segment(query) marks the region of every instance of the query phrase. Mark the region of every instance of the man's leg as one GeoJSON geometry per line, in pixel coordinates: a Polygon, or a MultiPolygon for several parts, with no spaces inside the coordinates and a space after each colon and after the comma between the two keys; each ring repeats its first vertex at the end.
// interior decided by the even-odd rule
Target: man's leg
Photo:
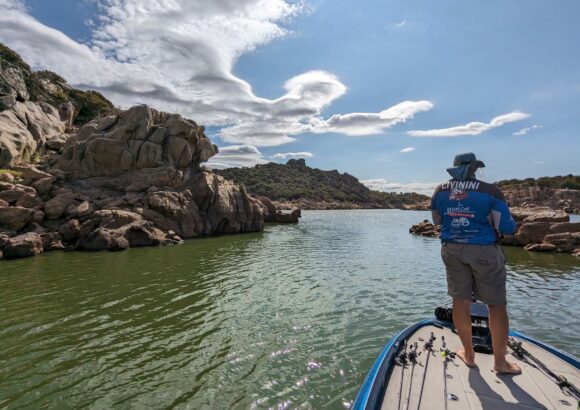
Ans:
{"type": "Polygon", "coordinates": [[[475,352],[473,348],[472,337],[471,312],[471,300],[462,299],[458,297],[453,297],[453,321],[464,348],[459,350],[455,353],[464,361],[467,366],[471,367],[475,367],[475,352]]]}
{"type": "Polygon", "coordinates": [[[499,373],[509,373],[516,374],[521,373],[521,369],[517,364],[506,360],[507,343],[509,332],[509,321],[506,306],[504,305],[488,305],[489,315],[489,324],[491,332],[494,358],[494,369],[499,373]]]}

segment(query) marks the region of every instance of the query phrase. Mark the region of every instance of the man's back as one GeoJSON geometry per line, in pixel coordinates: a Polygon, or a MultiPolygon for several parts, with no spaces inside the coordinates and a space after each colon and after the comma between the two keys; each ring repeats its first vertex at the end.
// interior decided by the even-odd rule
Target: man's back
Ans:
{"type": "Polygon", "coordinates": [[[432,199],[433,222],[441,224],[441,242],[448,242],[474,244],[491,244],[496,243],[499,234],[512,234],[515,230],[515,222],[511,216],[505,199],[500,190],[494,185],[474,179],[460,180],[453,179],[437,186],[432,199]]]}

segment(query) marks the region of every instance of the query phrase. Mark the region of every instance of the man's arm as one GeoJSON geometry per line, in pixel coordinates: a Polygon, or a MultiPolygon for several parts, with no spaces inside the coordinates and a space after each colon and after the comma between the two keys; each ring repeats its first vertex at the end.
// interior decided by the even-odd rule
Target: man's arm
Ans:
{"type": "Polygon", "coordinates": [[[431,202],[431,208],[433,223],[437,225],[441,225],[441,215],[436,205],[436,200],[438,195],[441,190],[440,186],[438,186],[435,190],[432,197],[431,202]]]}
{"type": "Polygon", "coordinates": [[[497,191],[492,200],[491,215],[494,227],[497,231],[503,235],[511,235],[515,232],[516,228],[516,223],[511,214],[508,206],[504,196],[498,188],[497,191]]]}

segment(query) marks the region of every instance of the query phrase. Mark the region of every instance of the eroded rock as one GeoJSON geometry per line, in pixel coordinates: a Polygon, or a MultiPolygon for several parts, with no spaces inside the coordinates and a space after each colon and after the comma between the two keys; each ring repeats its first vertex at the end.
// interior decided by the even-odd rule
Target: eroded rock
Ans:
{"type": "Polygon", "coordinates": [[[92,251],[105,250],[122,250],[132,246],[151,246],[164,244],[165,238],[165,234],[154,226],[154,224],[143,219],[141,215],[133,212],[118,210],[101,210],[95,212],[90,219],[81,225],[79,235],[80,233],[79,248],[92,251]]]}
{"type": "Polygon", "coordinates": [[[19,231],[23,229],[32,219],[34,215],[35,211],[31,209],[22,207],[11,206],[9,207],[4,207],[0,208],[0,228],[6,228],[10,230],[19,231]]]}
{"type": "Polygon", "coordinates": [[[43,243],[39,234],[30,232],[13,237],[9,239],[3,249],[4,257],[8,259],[35,256],[43,252],[43,243]]]}

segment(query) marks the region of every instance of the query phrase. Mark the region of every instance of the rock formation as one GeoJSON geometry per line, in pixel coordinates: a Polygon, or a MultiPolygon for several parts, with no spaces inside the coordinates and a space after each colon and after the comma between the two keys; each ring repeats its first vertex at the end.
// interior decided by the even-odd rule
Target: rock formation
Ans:
{"type": "Polygon", "coordinates": [[[440,232],[440,225],[435,225],[428,220],[424,220],[420,223],[412,226],[409,230],[410,233],[417,235],[431,237],[438,237],[440,232]]]}
{"type": "Polygon", "coordinates": [[[291,213],[285,213],[277,208],[277,207],[268,197],[262,196],[258,196],[257,199],[262,203],[264,212],[264,221],[271,223],[298,223],[299,218],[301,218],[301,210],[298,208],[292,209],[291,213]]]}
{"type": "Polygon", "coordinates": [[[204,129],[193,122],[176,115],[160,112],[145,106],[136,106],[124,112],[89,122],[66,141],[62,154],[54,156],[44,171],[31,165],[14,168],[18,176],[19,183],[0,182],[0,232],[4,237],[4,256],[8,258],[39,254],[38,242],[29,235],[16,246],[10,243],[22,233],[38,235],[42,249],[122,250],[129,247],[167,244],[202,235],[228,234],[259,231],[263,228],[264,206],[234,183],[201,168],[201,164],[216,153],[217,149],[204,134],[204,129]]]}
{"type": "Polygon", "coordinates": [[[580,176],[570,174],[570,175],[551,177],[544,177],[536,179],[530,178],[523,180],[515,180],[499,181],[497,184],[501,189],[510,205],[514,207],[547,207],[553,209],[560,209],[570,213],[580,213],[580,176]]]}
{"type": "Polygon", "coordinates": [[[43,155],[47,151],[57,151],[61,148],[68,136],[67,131],[74,132],[77,125],[81,125],[96,117],[115,111],[112,103],[95,91],[83,91],[74,89],[61,77],[49,71],[32,71],[29,65],[24,62],[17,53],[0,43],[0,169],[30,162],[32,158],[43,155]]]}
{"type": "Polygon", "coordinates": [[[99,250],[121,250],[130,247],[180,243],[183,239],[206,235],[230,234],[263,230],[265,205],[247,194],[244,188],[202,168],[201,164],[217,153],[217,148],[206,136],[203,127],[179,115],[165,113],[146,106],[137,106],[125,111],[116,110],[110,102],[97,92],[76,90],[58,75],[47,71],[34,72],[15,52],[0,44],[0,257],[12,258],[36,255],[44,251],[62,249],[99,250]]]}

